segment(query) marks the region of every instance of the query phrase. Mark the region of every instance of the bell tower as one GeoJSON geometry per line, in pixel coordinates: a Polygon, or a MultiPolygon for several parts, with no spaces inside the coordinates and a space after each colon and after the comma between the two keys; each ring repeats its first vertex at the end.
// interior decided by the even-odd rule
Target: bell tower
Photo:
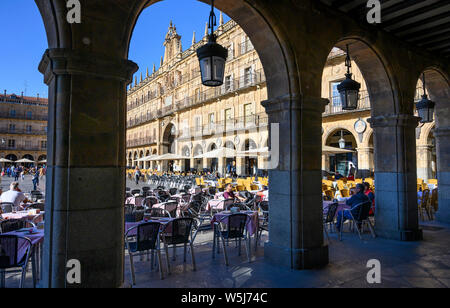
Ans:
{"type": "Polygon", "coordinates": [[[172,59],[178,55],[180,55],[182,52],[181,36],[177,33],[176,29],[171,20],[165,39],[164,44],[165,48],[164,59],[163,63],[166,64],[172,59]]]}

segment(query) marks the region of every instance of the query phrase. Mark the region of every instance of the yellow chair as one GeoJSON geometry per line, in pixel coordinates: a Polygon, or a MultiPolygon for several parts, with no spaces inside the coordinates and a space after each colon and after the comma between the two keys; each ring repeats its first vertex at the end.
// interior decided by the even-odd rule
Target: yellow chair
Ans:
{"type": "Polygon", "coordinates": [[[341,198],[342,197],[350,197],[349,190],[347,189],[340,189],[341,198]]]}
{"type": "Polygon", "coordinates": [[[428,184],[438,185],[438,180],[436,179],[429,179],[428,182],[428,184]]]}

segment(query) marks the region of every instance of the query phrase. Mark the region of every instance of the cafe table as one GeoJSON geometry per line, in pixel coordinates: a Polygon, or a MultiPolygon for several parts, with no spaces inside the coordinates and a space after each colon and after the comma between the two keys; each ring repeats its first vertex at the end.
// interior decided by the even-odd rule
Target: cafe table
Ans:
{"type": "MultiPolygon", "coordinates": [[[[44,230],[37,229],[31,228],[26,228],[19,230],[15,231],[1,234],[4,235],[11,235],[28,238],[31,242],[31,259],[32,267],[33,287],[36,287],[37,283],[41,280],[42,268],[42,251],[43,253],[42,245],[44,241],[44,230]]],[[[27,247],[27,242],[19,241],[18,254],[18,259],[20,260],[25,256],[27,247]]]]}

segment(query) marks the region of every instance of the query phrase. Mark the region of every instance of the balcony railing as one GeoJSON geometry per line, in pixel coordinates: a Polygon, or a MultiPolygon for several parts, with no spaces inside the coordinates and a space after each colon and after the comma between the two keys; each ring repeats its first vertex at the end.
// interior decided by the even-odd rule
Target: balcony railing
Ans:
{"type": "Polygon", "coordinates": [[[0,133],[5,134],[16,134],[35,135],[47,135],[47,132],[44,130],[35,130],[19,129],[1,128],[0,129],[0,133]]]}
{"type": "Polygon", "coordinates": [[[219,122],[206,124],[201,126],[187,127],[179,131],[178,137],[182,139],[184,138],[197,137],[207,136],[229,132],[236,131],[244,130],[259,129],[268,126],[268,115],[265,113],[260,113],[260,114],[238,117],[219,122]]]}
{"type": "Polygon", "coordinates": [[[47,149],[46,147],[42,147],[34,145],[28,146],[24,144],[17,144],[13,146],[10,146],[6,144],[7,145],[0,145],[0,150],[4,150],[27,151],[46,151],[47,149]]]}
{"type": "Polygon", "coordinates": [[[46,115],[32,115],[31,117],[27,115],[24,113],[17,113],[13,114],[6,112],[0,112],[0,118],[12,119],[23,120],[31,120],[44,121],[48,121],[48,116],[46,115]]]}
{"type": "Polygon", "coordinates": [[[358,101],[358,106],[356,110],[349,111],[345,110],[342,109],[342,106],[340,96],[335,96],[330,98],[330,103],[326,106],[324,114],[327,115],[332,114],[336,114],[361,110],[366,110],[370,109],[370,101],[368,93],[365,91],[360,92],[360,97],[358,101]]]}
{"type": "Polygon", "coordinates": [[[152,137],[144,137],[146,138],[142,138],[127,140],[127,147],[136,147],[141,146],[148,145],[156,143],[156,138],[152,137]]]}

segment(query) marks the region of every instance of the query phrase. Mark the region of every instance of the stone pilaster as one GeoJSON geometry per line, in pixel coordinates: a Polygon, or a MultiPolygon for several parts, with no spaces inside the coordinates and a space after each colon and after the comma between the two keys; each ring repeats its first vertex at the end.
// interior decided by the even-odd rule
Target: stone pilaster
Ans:
{"type": "Polygon", "coordinates": [[[357,177],[359,178],[363,178],[370,177],[372,168],[373,152],[373,148],[369,147],[358,147],[357,150],[358,160],[358,164],[357,177]]]}
{"type": "Polygon", "coordinates": [[[420,145],[422,146],[417,146],[417,177],[426,181],[428,181],[428,179],[432,178],[431,161],[432,151],[432,147],[429,145],[420,145]]]}
{"type": "Polygon", "coordinates": [[[236,171],[237,175],[244,175],[246,173],[245,166],[245,158],[241,157],[237,157],[236,160],[236,171]]]}
{"type": "MultiPolygon", "coordinates": [[[[279,148],[279,163],[276,169],[269,170],[270,222],[269,242],[265,246],[265,258],[272,263],[289,267],[295,269],[307,269],[324,266],[328,263],[328,247],[324,245],[323,236],[321,178],[321,122],[326,100],[318,98],[309,98],[297,96],[285,96],[262,103],[269,116],[269,123],[278,123],[280,140],[275,143],[271,140],[271,150],[273,154],[279,148]]],[[[275,133],[271,130],[270,135],[275,133]]]]}
{"type": "Polygon", "coordinates": [[[417,202],[417,188],[415,132],[419,119],[415,116],[403,114],[372,117],[368,120],[374,130],[375,185],[376,219],[376,231],[378,236],[403,241],[412,241],[422,239],[422,233],[419,228],[417,202]]]}
{"type": "Polygon", "coordinates": [[[104,56],[89,52],[82,52],[69,49],[49,49],[45,53],[39,66],[40,72],[44,74],[44,79],[49,88],[49,110],[48,167],[46,179],[46,217],[43,265],[44,264],[42,287],[119,287],[123,284],[124,232],[124,212],[123,208],[125,187],[126,88],[138,66],[132,62],[121,59],[109,59],[104,56]],[[69,285],[66,281],[66,263],[72,259],[80,260],[81,266],[81,285],[69,285]]]}
{"type": "Polygon", "coordinates": [[[436,218],[437,220],[445,223],[450,224],[450,153],[450,127],[439,127],[434,130],[434,135],[436,139],[437,162],[438,194],[438,202],[439,208],[436,214],[436,218]]]}

